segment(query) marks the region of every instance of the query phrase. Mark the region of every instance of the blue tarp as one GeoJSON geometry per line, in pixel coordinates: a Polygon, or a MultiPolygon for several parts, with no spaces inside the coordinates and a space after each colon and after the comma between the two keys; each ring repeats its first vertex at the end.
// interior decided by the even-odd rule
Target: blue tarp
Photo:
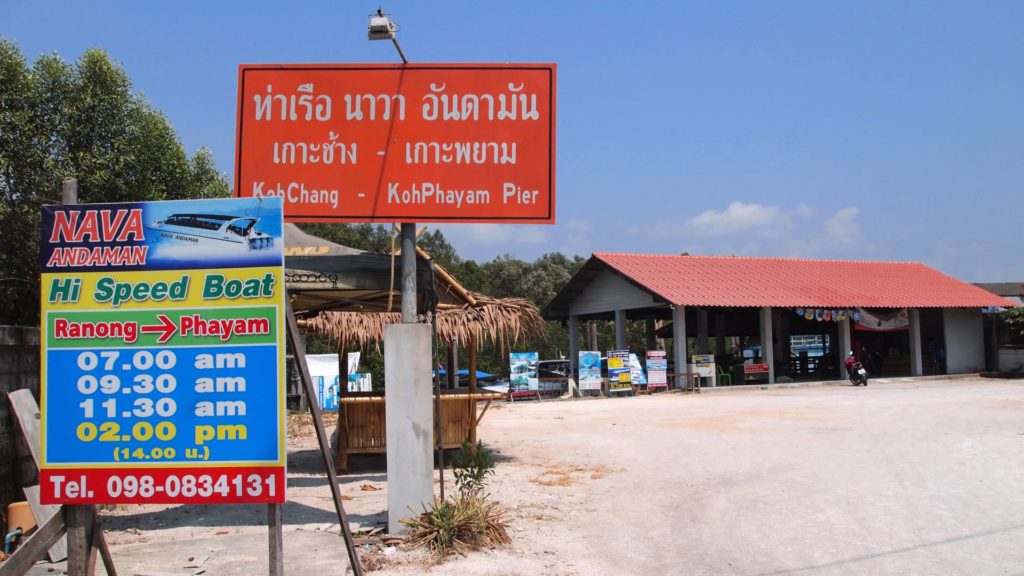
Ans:
{"type": "MultiPolygon", "coordinates": [[[[478,370],[476,373],[477,380],[483,380],[493,378],[497,375],[484,372],[478,370]]],[[[468,369],[461,369],[456,372],[457,377],[462,378],[467,378],[468,380],[469,373],[468,369]]],[[[447,374],[446,370],[442,369],[436,372],[442,376],[446,376],[447,374]]]]}

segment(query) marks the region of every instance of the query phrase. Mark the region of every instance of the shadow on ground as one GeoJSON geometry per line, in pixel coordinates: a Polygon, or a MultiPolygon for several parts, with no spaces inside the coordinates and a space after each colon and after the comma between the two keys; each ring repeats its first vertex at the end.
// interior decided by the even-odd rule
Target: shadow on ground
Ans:
{"type": "MultiPolygon", "coordinates": [[[[104,530],[121,530],[134,529],[146,531],[187,527],[196,527],[267,526],[267,506],[256,504],[238,504],[200,505],[190,504],[165,509],[160,511],[116,516],[104,515],[102,519],[104,530]]],[[[285,525],[326,524],[335,524],[339,521],[334,510],[325,510],[290,501],[285,504],[283,520],[285,525]]],[[[373,524],[379,521],[380,514],[362,515],[348,514],[349,523],[373,524]]]]}

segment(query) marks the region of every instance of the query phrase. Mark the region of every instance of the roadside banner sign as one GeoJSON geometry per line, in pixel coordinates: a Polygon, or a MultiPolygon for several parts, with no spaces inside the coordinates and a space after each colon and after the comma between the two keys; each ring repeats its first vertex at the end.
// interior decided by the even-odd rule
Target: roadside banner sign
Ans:
{"type": "Polygon", "coordinates": [[[538,372],[539,352],[513,352],[509,354],[510,364],[510,387],[512,391],[535,391],[539,390],[539,376],[538,372]]]}
{"type": "Polygon", "coordinates": [[[42,213],[41,264],[41,502],[49,504],[285,502],[284,293],[282,243],[282,201],[278,198],[45,206],[42,213]]]}
{"type": "Polygon", "coordinates": [[[634,353],[630,353],[629,360],[630,364],[631,384],[644,386],[648,385],[648,380],[646,375],[637,355],[634,353]]]}
{"type": "Polygon", "coordinates": [[[578,356],[578,381],[580,390],[601,390],[601,360],[600,353],[596,351],[579,351],[578,356]]]}
{"type": "Polygon", "coordinates": [[[242,65],[239,69],[238,111],[235,177],[236,197],[279,196],[285,201],[285,220],[343,222],[555,223],[555,64],[390,64],[322,65],[242,65]]]}
{"type": "Polygon", "coordinates": [[[647,374],[650,387],[667,387],[667,372],[668,364],[665,350],[648,350],[646,354],[647,356],[647,374]]]}
{"type": "Polygon", "coordinates": [[[607,352],[609,384],[609,390],[611,393],[618,392],[631,392],[632,388],[630,364],[630,354],[628,350],[617,350],[607,352]]]}

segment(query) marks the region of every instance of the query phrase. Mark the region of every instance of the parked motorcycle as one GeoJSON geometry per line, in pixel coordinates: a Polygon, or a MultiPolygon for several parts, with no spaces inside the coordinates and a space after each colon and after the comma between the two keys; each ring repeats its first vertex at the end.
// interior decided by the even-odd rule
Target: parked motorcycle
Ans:
{"type": "Polygon", "coordinates": [[[851,351],[844,363],[851,383],[856,386],[867,386],[868,382],[867,372],[862,363],[856,360],[852,351],[851,351]]]}

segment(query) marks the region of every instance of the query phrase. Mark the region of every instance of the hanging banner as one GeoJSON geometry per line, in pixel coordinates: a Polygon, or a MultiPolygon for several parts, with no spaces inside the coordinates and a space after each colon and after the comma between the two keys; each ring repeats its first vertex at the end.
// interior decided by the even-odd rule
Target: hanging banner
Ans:
{"type": "Polygon", "coordinates": [[[888,332],[909,330],[910,326],[909,314],[906,307],[890,314],[873,313],[863,309],[859,309],[859,314],[860,318],[855,325],[856,330],[878,332],[888,332]]]}
{"type": "Polygon", "coordinates": [[[275,198],[51,206],[43,207],[41,231],[41,501],[45,504],[198,503],[285,502],[284,290],[282,244],[282,202],[275,198]]]}
{"type": "Polygon", "coordinates": [[[539,390],[539,381],[538,370],[539,354],[536,352],[514,352],[509,354],[510,364],[510,387],[513,392],[520,391],[534,391],[539,390]]]}
{"type": "Polygon", "coordinates": [[[287,221],[362,222],[404,222],[555,223],[555,64],[426,64],[292,65],[240,65],[239,78],[235,187],[237,197],[283,197],[287,221]]]}
{"type": "Polygon", "coordinates": [[[611,393],[620,392],[632,392],[630,364],[630,354],[628,350],[618,350],[616,351],[609,351],[607,354],[609,385],[609,390],[611,393]]]}
{"type": "Polygon", "coordinates": [[[600,353],[596,351],[580,351],[578,357],[578,384],[580,390],[600,390],[602,377],[601,374],[601,360],[600,353]]]}
{"type": "Polygon", "coordinates": [[[647,356],[647,372],[649,387],[653,388],[658,387],[667,387],[667,372],[668,364],[665,351],[661,350],[648,350],[646,354],[647,356]]]}

